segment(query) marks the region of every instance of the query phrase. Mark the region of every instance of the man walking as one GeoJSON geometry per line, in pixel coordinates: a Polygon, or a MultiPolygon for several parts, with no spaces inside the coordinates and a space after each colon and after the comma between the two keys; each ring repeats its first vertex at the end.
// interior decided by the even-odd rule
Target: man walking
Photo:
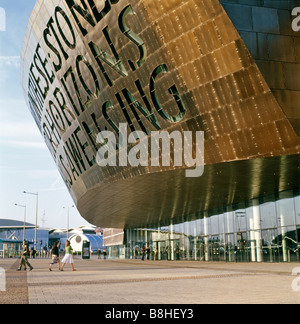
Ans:
{"type": "Polygon", "coordinates": [[[22,267],[23,264],[24,266],[24,270],[26,270],[26,263],[29,266],[30,270],[30,271],[34,268],[31,265],[28,261],[28,255],[29,251],[27,243],[26,245],[26,240],[23,241],[21,260],[20,261],[20,265],[17,271],[21,271],[22,267]]]}

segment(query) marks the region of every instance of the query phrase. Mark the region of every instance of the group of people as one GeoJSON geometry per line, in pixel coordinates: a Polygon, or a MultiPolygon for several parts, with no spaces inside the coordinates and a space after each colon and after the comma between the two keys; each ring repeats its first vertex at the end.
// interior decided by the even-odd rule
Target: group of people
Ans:
{"type": "MultiPolygon", "coordinates": [[[[65,255],[62,260],[63,261],[60,260],[59,251],[59,242],[55,242],[52,248],[51,252],[52,256],[52,260],[49,267],[49,271],[52,271],[52,268],[53,264],[58,264],[59,269],[60,271],[64,271],[63,269],[66,263],[71,264],[72,270],[75,271],[77,270],[74,267],[74,262],[72,254],[73,249],[72,248],[68,239],[66,242],[65,253],[65,255]]],[[[22,253],[20,263],[20,265],[17,271],[21,271],[23,265],[24,266],[24,270],[27,270],[26,264],[29,267],[30,271],[34,269],[33,268],[29,262],[28,259],[29,252],[29,248],[26,242],[26,240],[23,241],[22,249],[22,253]]]]}
{"type": "Polygon", "coordinates": [[[52,271],[52,265],[58,263],[59,270],[62,271],[66,263],[71,264],[72,270],[75,271],[77,270],[74,267],[74,262],[72,254],[73,249],[72,248],[68,239],[66,242],[65,251],[65,255],[62,260],[62,266],[60,266],[59,247],[59,242],[54,242],[54,244],[51,251],[52,256],[52,260],[49,267],[49,271],[52,271]]]}
{"type": "Polygon", "coordinates": [[[101,259],[101,254],[103,254],[103,257],[105,261],[107,253],[105,249],[101,252],[101,251],[100,247],[97,252],[98,258],[99,259],[101,259]]]}
{"type": "MultiPolygon", "coordinates": [[[[143,245],[141,249],[142,259],[143,260],[145,259],[145,255],[147,255],[147,260],[150,260],[150,256],[151,252],[150,247],[147,245],[146,249],[144,245],[143,245]]],[[[154,260],[157,260],[157,256],[158,252],[157,247],[155,247],[153,252],[154,254],[154,260]]],[[[136,247],[135,252],[135,257],[136,259],[139,253],[138,249],[136,247]]]]}

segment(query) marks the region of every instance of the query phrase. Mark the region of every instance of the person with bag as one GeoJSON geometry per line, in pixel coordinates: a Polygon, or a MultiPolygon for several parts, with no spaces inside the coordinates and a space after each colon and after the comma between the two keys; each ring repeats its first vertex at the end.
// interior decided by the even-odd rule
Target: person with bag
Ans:
{"type": "Polygon", "coordinates": [[[49,271],[52,271],[52,267],[54,263],[55,264],[58,263],[59,271],[60,269],[60,265],[59,248],[59,242],[54,242],[54,244],[51,251],[52,256],[52,260],[49,267],[49,271]]]}
{"type": "Polygon", "coordinates": [[[22,253],[20,263],[19,269],[18,267],[17,271],[21,271],[22,267],[23,264],[24,266],[24,271],[26,271],[26,263],[29,266],[30,270],[30,272],[33,268],[29,262],[28,263],[28,258],[29,250],[28,246],[26,242],[26,240],[23,241],[22,249],[22,253]]]}

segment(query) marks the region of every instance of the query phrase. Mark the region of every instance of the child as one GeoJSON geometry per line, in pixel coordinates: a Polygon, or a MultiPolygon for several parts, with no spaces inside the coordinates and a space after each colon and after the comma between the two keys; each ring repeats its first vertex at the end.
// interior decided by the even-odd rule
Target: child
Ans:
{"type": "Polygon", "coordinates": [[[73,251],[72,247],[70,245],[70,241],[68,240],[67,239],[66,244],[65,251],[66,253],[62,261],[62,268],[61,266],[60,270],[63,271],[64,266],[66,263],[70,263],[73,271],[77,271],[76,270],[74,267],[74,263],[72,255],[72,251],[73,251]]]}

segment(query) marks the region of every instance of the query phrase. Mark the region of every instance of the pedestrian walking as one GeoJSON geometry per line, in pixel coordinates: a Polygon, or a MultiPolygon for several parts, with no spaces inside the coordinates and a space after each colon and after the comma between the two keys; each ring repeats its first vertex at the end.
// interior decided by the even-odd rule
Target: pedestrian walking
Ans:
{"type": "Polygon", "coordinates": [[[52,267],[54,263],[55,264],[58,263],[58,267],[60,271],[60,265],[59,248],[59,242],[54,242],[54,244],[51,251],[52,256],[52,260],[49,267],[49,271],[52,271],[52,267]]]}
{"type": "Polygon", "coordinates": [[[144,244],[141,249],[142,256],[142,260],[144,260],[145,256],[145,252],[146,250],[144,244]]]}
{"type": "Polygon", "coordinates": [[[155,246],[154,255],[154,260],[157,260],[157,256],[158,252],[157,246],[155,246]]]}
{"type": "Polygon", "coordinates": [[[77,270],[74,267],[74,262],[72,254],[73,249],[72,248],[68,239],[66,242],[65,253],[66,253],[63,259],[62,260],[62,267],[61,265],[60,271],[63,271],[63,269],[66,263],[71,264],[72,270],[75,271],[77,270]]]}
{"type": "Polygon", "coordinates": [[[24,266],[24,272],[27,268],[26,267],[27,264],[29,266],[30,270],[30,272],[33,268],[29,262],[28,263],[28,258],[29,250],[28,246],[26,242],[26,240],[23,241],[22,249],[22,253],[20,263],[19,269],[18,267],[17,271],[21,271],[22,267],[23,264],[24,266]]]}
{"type": "Polygon", "coordinates": [[[147,244],[146,250],[147,260],[150,260],[150,253],[151,251],[149,246],[147,244]]]}

